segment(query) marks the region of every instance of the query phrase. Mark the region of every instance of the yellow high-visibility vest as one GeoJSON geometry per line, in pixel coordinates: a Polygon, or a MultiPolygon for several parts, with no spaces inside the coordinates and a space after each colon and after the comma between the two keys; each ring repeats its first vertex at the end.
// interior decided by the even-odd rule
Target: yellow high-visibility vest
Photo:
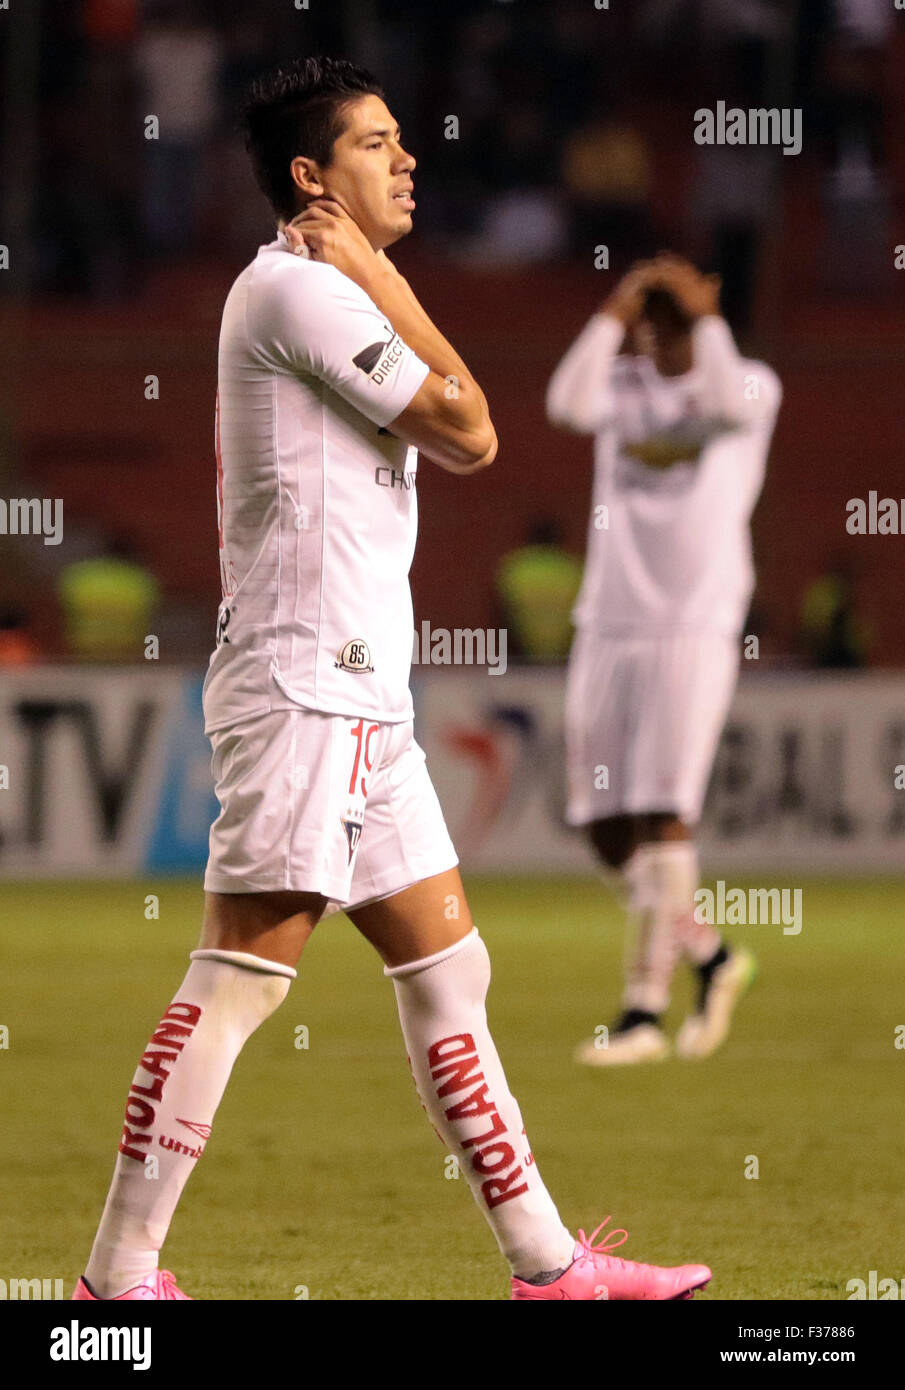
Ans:
{"type": "Polygon", "coordinates": [[[528,545],[504,557],[499,567],[497,585],[522,653],[528,660],[545,661],[562,660],[567,656],[572,638],[571,611],[580,587],[583,567],[581,561],[556,545],[528,545]]]}
{"type": "Polygon", "coordinates": [[[140,656],[160,594],[157,579],[140,565],[121,558],[102,556],[70,564],[62,572],[57,586],[63,612],[67,644],[74,656],[87,660],[110,660],[140,656]]]}

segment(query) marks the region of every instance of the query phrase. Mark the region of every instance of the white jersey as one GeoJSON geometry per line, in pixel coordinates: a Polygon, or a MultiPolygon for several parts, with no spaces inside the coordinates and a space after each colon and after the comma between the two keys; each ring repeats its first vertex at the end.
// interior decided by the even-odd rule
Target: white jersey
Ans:
{"type": "Polygon", "coordinates": [[[755,587],[749,522],[763,484],[769,445],[782,393],[777,376],[766,364],[740,358],[726,321],[716,316],[699,319],[692,328],[693,368],[685,375],[663,378],[647,356],[617,356],[625,330],[620,320],[599,313],[587,326],[557,368],[547,392],[547,413],[552,423],[595,435],[595,470],[585,575],[573,616],[576,626],[612,635],[670,635],[681,629],[739,634],[755,587]],[[649,461],[660,449],[679,459],[667,467],[654,467],[649,461]]]}
{"type": "Polygon", "coordinates": [[[203,692],[207,732],[276,708],[296,707],[393,723],[412,719],[409,679],[414,625],[408,577],[417,531],[416,475],[417,451],[384,429],[409,405],[430,370],[399,337],[367,294],[335,267],[293,255],[282,233],[239,275],[225,302],[220,336],[217,440],[218,506],[222,599],[217,638],[203,692]]]}

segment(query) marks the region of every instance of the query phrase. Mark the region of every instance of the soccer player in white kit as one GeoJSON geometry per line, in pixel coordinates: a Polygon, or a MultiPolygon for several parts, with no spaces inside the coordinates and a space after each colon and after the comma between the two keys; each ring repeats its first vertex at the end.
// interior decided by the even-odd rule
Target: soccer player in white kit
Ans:
{"type": "Polygon", "coordinates": [[[751,952],[728,946],[714,927],[697,922],[692,908],[700,874],[694,836],[716,750],[737,680],[741,636],[754,584],[749,521],[762,485],[782,388],[767,365],[742,358],[718,306],[719,282],[679,257],[666,254],[632,268],[561,360],[548,386],[547,412],[552,424],[595,436],[594,485],[584,582],[574,612],[576,632],[569,663],[566,704],[568,821],[586,827],[603,875],[627,911],[629,954],[622,1013],[612,1030],[580,1045],[575,1059],[600,1066],[664,1058],[671,1047],[661,1026],[677,961],[684,955],[697,972],[698,1004],[677,1035],[676,1052],[685,1057],[707,1057],[726,1037],[733,1008],[754,974],[751,952]],[[635,350],[619,355],[625,341],[635,350]]]}
{"type": "Polygon", "coordinates": [[[340,905],[377,951],[393,984],[411,1070],[428,1118],[458,1161],[512,1271],[511,1296],[523,1299],[687,1299],[711,1277],[705,1265],[666,1269],[611,1257],[626,1233],[572,1237],[543,1184],[486,1022],[489,956],[470,916],[454,851],[413,730],[408,680],[414,630],[408,575],[415,542],[417,451],[449,471],[468,475],[492,463],[497,446],[484,395],[383,252],[412,228],[412,159],[372,77],[345,61],[310,57],[256,83],[245,113],[247,140],[259,183],[275,210],[280,231],[236,280],[225,303],[220,339],[217,447],[222,606],[203,699],[221,813],[212,827],[201,945],[142,1057],[130,1090],[113,1181],[78,1299],[185,1299],[170,1272],[158,1270],[158,1253],[185,1183],[202,1152],[233,1064],[249,1035],[284,1001],[304,945],[322,916],[340,905]],[[156,1180],[146,1181],[149,1158],[156,1159],[156,1180]]]}

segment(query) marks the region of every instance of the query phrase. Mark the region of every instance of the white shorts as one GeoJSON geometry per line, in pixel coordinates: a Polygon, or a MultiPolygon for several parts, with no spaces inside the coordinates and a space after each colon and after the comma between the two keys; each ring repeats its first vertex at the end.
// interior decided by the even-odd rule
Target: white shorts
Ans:
{"type": "Polygon", "coordinates": [[[574,826],[609,817],[667,811],[694,825],[699,820],[712,766],[737,681],[740,643],[733,637],[715,633],[680,633],[667,637],[610,637],[585,629],[577,632],[569,661],[566,700],[566,730],[568,801],[566,819],[574,826]]]}
{"type": "Polygon", "coordinates": [[[411,722],[388,724],[300,709],[267,712],[246,722],[211,733],[213,775],[221,810],[210,831],[210,853],[204,880],[205,890],[226,894],[285,890],[318,893],[328,898],[327,912],[389,896],[419,881],[452,868],[458,861],[411,722]]]}

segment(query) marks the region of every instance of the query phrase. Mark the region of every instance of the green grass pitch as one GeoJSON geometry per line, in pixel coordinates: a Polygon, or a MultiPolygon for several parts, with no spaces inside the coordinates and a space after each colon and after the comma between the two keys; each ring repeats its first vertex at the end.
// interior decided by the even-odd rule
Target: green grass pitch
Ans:
{"type": "MultiPolygon", "coordinates": [[[[608,1213],[631,1234],[620,1255],[659,1262],[706,1261],[715,1272],[705,1298],[844,1299],[849,1278],[903,1277],[902,1104],[905,1052],[896,1048],[896,1027],[905,1024],[905,918],[901,883],[804,883],[804,928],[797,938],[768,925],[735,929],[734,937],[755,949],[761,970],[723,1050],[711,1059],[590,1072],[571,1063],[573,1045],[615,1015],[623,944],[617,912],[601,887],[590,881],[470,880],[468,900],[494,961],[489,1018],[543,1174],[568,1225],[590,1230],[608,1213]],[[744,1176],[753,1154],[760,1177],[744,1176]]],[[[494,1299],[508,1296],[507,1271],[463,1181],[445,1177],[443,1150],[420,1109],[408,1071],[392,994],[378,959],[343,916],[319,926],[286,1002],[251,1040],[237,1064],[203,1160],[189,1182],[163,1254],[187,1292],[202,1299],[494,1299]],[[308,1028],[308,1049],[295,1047],[298,1025],[308,1028]]],[[[130,884],[6,885],[0,1023],[8,1028],[8,1047],[0,1050],[3,1277],[63,1277],[67,1296],[85,1263],[112,1170],[126,1090],[142,1047],[181,979],[200,923],[201,891],[196,883],[163,880],[130,884]],[[145,896],[159,896],[159,921],[145,920],[145,896]]],[[[680,981],[669,1023],[677,1026],[691,994],[686,971],[680,981]]]]}

